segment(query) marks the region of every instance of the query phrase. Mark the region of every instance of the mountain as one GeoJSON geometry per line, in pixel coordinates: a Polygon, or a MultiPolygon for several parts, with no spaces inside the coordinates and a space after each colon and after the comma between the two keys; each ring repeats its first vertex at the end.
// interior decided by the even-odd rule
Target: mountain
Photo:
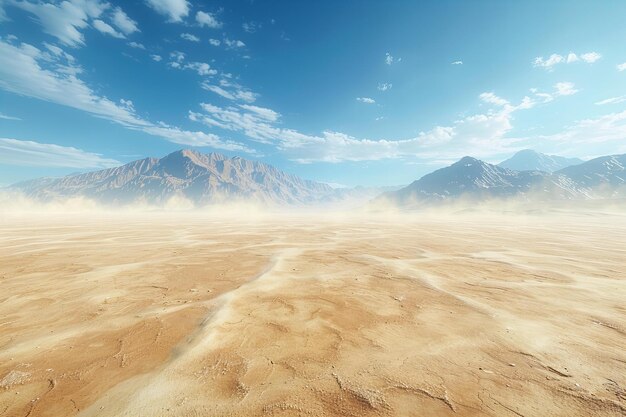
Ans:
{"type": "Polygon", "coordinates": [[[570,166],[580,164],[584,162],[583,160],[576,158],[567,158],[559,156],[543,154],[530,149],[526,149],[518,152],[508,159],[501,162],[498,166],[518,171],[542,171],[551,173],[570,166]]]}
{"type": "Polygon", "coordinates": [[[596,194],[606,197],[611,197],[617,195],[621,195],[626,187],[626,154],[615,155],[599,157],[588,161],[582,164],[568,167],[557,171],[557,174],[566,176],[577,183],[580,186],[596,192],[596,194]]]}
{"type": "Polygon", "coordinates": [[[19,183],[10,188],[23,192],[28,197],[46,201],[62,198],[82,196],[102,202],[117,204],[140,202],[155,204],[163,204],[173,197],[183,197],[197,204],[204,204],[221,201],[243,199],[269,204],[279,204],[296,205],[316,202],[333,193],[333,189],[328,185],[302,179],[294,175],[288,174],[264,163],[243,159],[239,157],[230,158],[216,153],[205,154],[190,150],[182,150],[170,154],[160,159],[148,158],[132,162],[119,167],[58,178],[45,178],[19,183]]]}
{"type": "Polygon", "coordinates": [[[465,157],[450,166],[435,171],[422,177],[408,186],[397,191],[383,194],[378,201],[386,201],[402,206],[416,206],[454,200],[462,198],[468,201],[479,201],[489,198],[519,197],[529,200],[564,200],[617,198],[626,197],[626,154],[598,158],[551,173],[540,171],[516,171],[496,165],[490,164],[471,157],[465,157]]]}

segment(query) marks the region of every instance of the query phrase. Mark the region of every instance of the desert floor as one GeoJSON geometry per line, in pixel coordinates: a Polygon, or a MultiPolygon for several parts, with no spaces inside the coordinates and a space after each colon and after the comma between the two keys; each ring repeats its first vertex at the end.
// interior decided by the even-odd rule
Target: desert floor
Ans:
{"type": "Polygon", "coordinates": [[[0,221],[0,416],[401,416],[626,416],[626,217],[612,214],[531,216],[360,217],[328,218],[285,216],[270,218],[239,218],[165,213],[121,216],[7,217],[0,221]]]}

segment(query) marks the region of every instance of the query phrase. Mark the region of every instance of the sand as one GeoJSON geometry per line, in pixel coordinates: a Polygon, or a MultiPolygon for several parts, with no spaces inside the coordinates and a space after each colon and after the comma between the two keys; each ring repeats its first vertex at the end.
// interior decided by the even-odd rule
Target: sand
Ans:
{"type": "Polygon", "coordinates": [[[329,218],[289,217],[240,220],[198,215],[153,214],[120,216],[8,217],[0,222],[0,416],[481,416],[626,416],[626,217],[617,215],[498,216],[329,218]]]}

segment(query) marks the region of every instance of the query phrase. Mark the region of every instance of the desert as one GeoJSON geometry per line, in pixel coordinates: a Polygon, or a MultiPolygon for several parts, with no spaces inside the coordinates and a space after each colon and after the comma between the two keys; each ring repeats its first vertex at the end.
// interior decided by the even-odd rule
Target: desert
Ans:
{"type": "Polygon", "coordinates": [[[626,414],[626,273],[626,217],[617,211],[596,212],[415,214],[382,213],[253,215],[179,212],[3,215],[0,231],[0,415],[9,417],[66,416],[617,416],[626,414]]]}

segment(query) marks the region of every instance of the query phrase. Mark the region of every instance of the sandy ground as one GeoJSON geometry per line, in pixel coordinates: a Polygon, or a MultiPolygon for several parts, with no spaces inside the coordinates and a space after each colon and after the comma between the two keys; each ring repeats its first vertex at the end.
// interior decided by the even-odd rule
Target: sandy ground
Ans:
{"type": "Polygon", "coordinates": [[[470,217],[406,219],[376,218],[333,219],[232,220],[198,216],[167,214],[123,217],[7,218],[0,222],[0,416],[429,416],[626,416],[626,217],[613,215],[534,217],[470,217]]]}

